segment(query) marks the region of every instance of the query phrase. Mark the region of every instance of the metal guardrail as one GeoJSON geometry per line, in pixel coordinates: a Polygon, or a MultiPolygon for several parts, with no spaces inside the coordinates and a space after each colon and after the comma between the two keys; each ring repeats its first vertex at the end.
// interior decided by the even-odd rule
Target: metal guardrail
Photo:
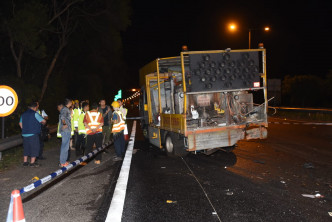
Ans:
{"type": "MultiPolygon", "coordinates": [[[[0,141],[0,152],[7,150],[20,145],[23,143],[23,139],[21,135],[21,134],[13,136],[6,138],[0,141]]],[[[57,127],[52,127],[49,129],[49,133],[55,133],[57,131],[57,127]]]]}

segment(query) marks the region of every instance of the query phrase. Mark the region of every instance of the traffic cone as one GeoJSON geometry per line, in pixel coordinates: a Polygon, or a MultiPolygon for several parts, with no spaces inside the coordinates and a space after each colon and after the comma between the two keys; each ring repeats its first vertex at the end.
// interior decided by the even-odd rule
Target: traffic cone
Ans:
{"type": "Polygon", "coordinates": [[[125,141],[128,141],[129,139],[128,131],[127,124],[125,124],[124,137],[125,141]]]}
{"type": "Polygon", "coordinates": [[[19,190],[13,190],[11,196],[11,200],[8,212],[7,218],[7,222],[25,222],[25,220],[23,208],[22,201],[19,190]]]}

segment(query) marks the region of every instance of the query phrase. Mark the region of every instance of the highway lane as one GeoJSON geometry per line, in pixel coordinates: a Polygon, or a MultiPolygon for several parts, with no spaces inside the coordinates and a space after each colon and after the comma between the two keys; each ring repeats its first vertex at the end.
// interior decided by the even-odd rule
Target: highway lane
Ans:
{"type": "MultiPolygon", "coordinates": [[[[137,151],[133,157],[123,215],[123,221],[219,221],[218,215],[221,221],[330,221],[331,219],[327,212],[332,211],[331,196],[332,183],[331,172],[332,165],[331,150],[332,126],[323,126],[280,124],[270,124],[269,131],[269,139],[260,141],[240,142],[233,153],[217,152],[210,156],[191,154],[184,158],[170,158],[154,147],[144,142],[139,126],[134,147],[137,151]],[[318,199],[305,198],[300,194],[315,194],[316,190],[326,198],[318,199]]],[[[86,166],[82,166],[53,183],[22,195],[24,208],[27,221],[104,221],[106,216],[121,162],[114,163],[111,158],[114,153],[112,146],[109,153],[104,153],[102,164],[98,166],[91,162],[86,166]]],[[[34,176],[42,177],[57,169],[57,164],[59,156],[58,146],[47,151],[47,160],[41,162],[43,166],[37,169],[23,169],[19,167],[0,173],[0,180],[1,186],[0,195],[1,199],[0,210],[1,221],[5,219],[10,199],[10,193],[13,188],[20,188],[30,183],[30,179],[34,176]]],[[[275,118],[269,121],[280,121],[275,118]]]]}
{"type": "Polygon", "coordinates": [[[233,153],[225,153],[220,151],[210,156],[206,156],[202,154],[188,156],[184,158],[169,158],[152,146],[145,143],[138,138],[134,148],[138,150],[133,158],[128,185],[123,217],[123,221],[331,221],[332,217],[327,214],[332,211],[332,126],[322,126],[282,124],[269,124],[269,139],[244,142],[240,142],[233,153]],[[314,199],[303,197],[302,194],[315,194],[319,193],[326,198],[314,199]],[[175,201],[168,204],[167,201],[175,201]]]}

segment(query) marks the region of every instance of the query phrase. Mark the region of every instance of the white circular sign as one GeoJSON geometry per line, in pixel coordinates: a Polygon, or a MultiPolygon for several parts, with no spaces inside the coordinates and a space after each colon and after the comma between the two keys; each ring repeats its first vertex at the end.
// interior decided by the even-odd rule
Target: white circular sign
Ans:
{"type": "Polygon", "coordinates": [[[14,112],[17,106],[18,102],[18,98],[16,93],[11,87],[3,85],[0,85],[0,117],[4,117],[9,115],[14,112]]]}

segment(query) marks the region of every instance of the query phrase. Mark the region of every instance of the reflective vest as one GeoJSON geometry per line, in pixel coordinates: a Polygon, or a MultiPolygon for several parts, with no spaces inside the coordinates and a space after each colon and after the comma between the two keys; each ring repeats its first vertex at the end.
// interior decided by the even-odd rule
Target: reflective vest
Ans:
{"type": "Polygon", "coordinates": [[[58,123],[57,134],[57,138],[61,138],[62,137],[60,131],[60,122],[58,123]]]}
{"type": "Polygon", "coordinates": [[[81,112],[78,119],[78,132],[81,136],[81,134],[86,134],[86,130],[83,120],[84,122],[85,113],[83,112],[81,112]]]}
{"type": "MultiPolygon", "coordinates": [[[[91,129],[95,129],[101,124],[100,119],[103,118],[101,113],[96,111],[92,111],[92,112],[89,111],[85,114],[87,115],[88,123],[88,124],[91,129]]],[[[86,130],[86,134],[91,134],[92,132],[93,131],[88,128],[86,130]]],[[[102,132],[102,127],[101,127],[95,131],[97,132],[95,133],[102,132]]]]}
{"type": "Polygon", "coordinates": [[[118,123],[113,123],[112,132],[113,133],[117,133],[123,131],[125,128],[125,121],[123,119],[123,115],[121,111],[114,111],[113,115],[117,115],[118,117],[118,123]]]}
{"type": "Polygon", "coordinates": [[[78,128],[79,122],[78,124],[80,116],[82,112],[83,111],[79,108],[75,108],[74,110],[73,108],[73,119],[74,127],[77,128],[78,128]]]}

